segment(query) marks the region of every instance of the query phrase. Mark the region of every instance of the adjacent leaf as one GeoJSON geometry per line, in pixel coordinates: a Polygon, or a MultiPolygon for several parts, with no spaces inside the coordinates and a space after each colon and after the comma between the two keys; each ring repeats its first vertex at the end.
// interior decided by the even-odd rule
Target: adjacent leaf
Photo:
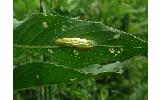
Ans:
{"type": "Polygon", "coordinates": [[[58,64],[73,68],[80,68],[87,67],[91,65],[98,64],[103,65],[118,61],[124,61],[133,57],[137,55],[143,54],[147,52],[147,42],[144,41],[128,33],[120,31],[104,25],[102,23],[96,22],[77,20],[70,18],[60,16],[56,16],[48,15],[50,16],[45,16],[41,14],[35,14],[37,15],[33,15],[15,29],[14,30],[14,54],[25,54],[26,51],[31,51],[29,52],[38,53],[47,56],[50,60],[50,62],[53,62],[58,64]],[[63,38],[76,38],[85,39],[91,41],[95,43],[93,47],[91,48],[86,48],[82,49],[77,47],[62,45],[61,46],[57,44],[57,40],[63,38]]]}
{"type": "Polygon", "coordinates": [[[69,82],[77,81],[86,79],[95,75],[99,75],[99,74],[111,72],[122,73],[123,71],[123,66],[124,66],[126,62],[122,63],[120,63],[118,62],[102,66],[100,65],[93,65],[85,68],[77,69],[72,69],[68,67],[65,67],[63,66],[50,63],[36,62],[32,62],[34,63],[28,63],[15,67],[13,72],[14,76],[14,81],[13,86],[14,84],[14,89],[19,89],[28,88],[36,86],[42,86],[55,84],[69,82]]]}
{"type": "Polygon", "coordinates": [[[13,88],[16,89],[20,89],[32,87],[37,86],[50,85],[58,83],[73,81],[76,81],[86,79],[90,76],[84,73],[80,73],[79,71],[70,69],[69,68],[58,65],[47,63],[38,62],[34,62],[32,63],[27,63],[23,65],[17,66],[19,67],[14,68],[13,75],[14,73],[14,79],[13,88]]]}

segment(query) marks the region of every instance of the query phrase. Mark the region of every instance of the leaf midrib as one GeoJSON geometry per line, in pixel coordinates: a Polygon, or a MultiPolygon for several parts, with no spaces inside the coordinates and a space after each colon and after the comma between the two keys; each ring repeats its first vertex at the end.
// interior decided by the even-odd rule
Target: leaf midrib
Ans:
{"type": "MultiPolygon", "coordinates": [[[[31,45],[13,45],[13,47],[18,48],[55,48],[64,47],[68,47],[66,46],[55,46],[57,45],[53,46],[45,46],[31,45]]],[[[142,48],[146,48],[144,47],[140,47],[134,46],[136,47],[126,46],[120,46],[106,45],[98,45],[93,48],[98,47],[102,47],[115,48],[137,48],[141,49],[142,48]]]]}

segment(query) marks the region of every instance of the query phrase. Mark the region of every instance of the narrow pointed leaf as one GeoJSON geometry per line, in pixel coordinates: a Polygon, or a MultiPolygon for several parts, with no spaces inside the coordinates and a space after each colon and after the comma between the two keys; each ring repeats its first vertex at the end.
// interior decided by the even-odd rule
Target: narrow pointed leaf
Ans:
{"type": "MultiPolygon", "coordinates": [[[[26,51],[30,51],[34,53],[39,53],[48,56],[52,62],[72,68],[87,67],[94,64],[98,64],[103,65],[118,61],[124,61],[129,59],[135,56],[147,53],[147,42],[144,41],[136,37],[131,34],[117,30],[113,28],[103,25],[102,23],[96,22],[77,20],[70,18],[60,16],[56,16],[48,15],[50,16],[45,16],[41,14],[35,14],[28,18],[25,22],[20,25],[15,29],[14,30],[14,48],[15,48],[14,52],[20,51],[19,52],[14,54],[17,54],[22,53],[21,48],[24,52],[26,51]],[[67,42],[63,40],[64,44],[65,45],[60,45],[56,42],[58,39],[62,39],[63,38],[74,38],[85,39],[94,43],[91,48],[85,47],[80,48],[77,46],[73,46],[74,43],[71,42],[67,47],[67,42]]],[[[80,45],[79,43],[76,45],[80,45]]]]}

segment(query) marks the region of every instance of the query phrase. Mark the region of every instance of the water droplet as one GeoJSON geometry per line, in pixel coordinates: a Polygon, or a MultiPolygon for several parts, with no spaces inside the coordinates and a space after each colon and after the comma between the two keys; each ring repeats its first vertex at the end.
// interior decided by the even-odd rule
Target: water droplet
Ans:
{"type": "Polygon", "coordinates": [[[42,24],[44,28],[48,28],[47,22],[43,22],[42,24]]]}
{"type": "Polygon", "coordinates": [[[115,50],[113,48],[109,48],[110,53],[115,53],[115,50]]]}
{"type": "Polygon", "coordinates": [[[66,25],[62,25],[61,29],[63,30],[63,31],[67,29],[69,27],[66,25]]]}
{"type": "Polygon", "coordinates": [[[76,78],[71,78],[70,81],[74,81],[78,79],[76,78]]]}
{"type": "Polygon", "coordinates": [[[49,49],[47,50],[51,53],[53,53],[53,50],[49,49]]]}
{"type": "Polygon", "coordinates": [[[114,39],[118,39],[120,36],[120,34],[116,34],[115,36],[114,34],[114,39]]]}
{"type": "Polygon", "coordinates": [[[77,55],[75,56],[79,55],[79,52],[78,51],[74,49],[74,55],[77,55]]]}

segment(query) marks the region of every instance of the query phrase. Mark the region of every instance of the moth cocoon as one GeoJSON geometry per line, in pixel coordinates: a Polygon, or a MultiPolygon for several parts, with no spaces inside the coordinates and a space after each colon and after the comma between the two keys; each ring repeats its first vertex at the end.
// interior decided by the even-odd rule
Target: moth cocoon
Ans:
{"type": "Polygon", "coordinates": [[[58,38],[60,39],[56,39],[56,41],[55,41],[57,45],[59,45],[71,47],[82,48],[86,48],[84,49],[89,48],[90,48],[94,47],[95,43],[93,41],[85,39],[77,38],[58,38]]]}

